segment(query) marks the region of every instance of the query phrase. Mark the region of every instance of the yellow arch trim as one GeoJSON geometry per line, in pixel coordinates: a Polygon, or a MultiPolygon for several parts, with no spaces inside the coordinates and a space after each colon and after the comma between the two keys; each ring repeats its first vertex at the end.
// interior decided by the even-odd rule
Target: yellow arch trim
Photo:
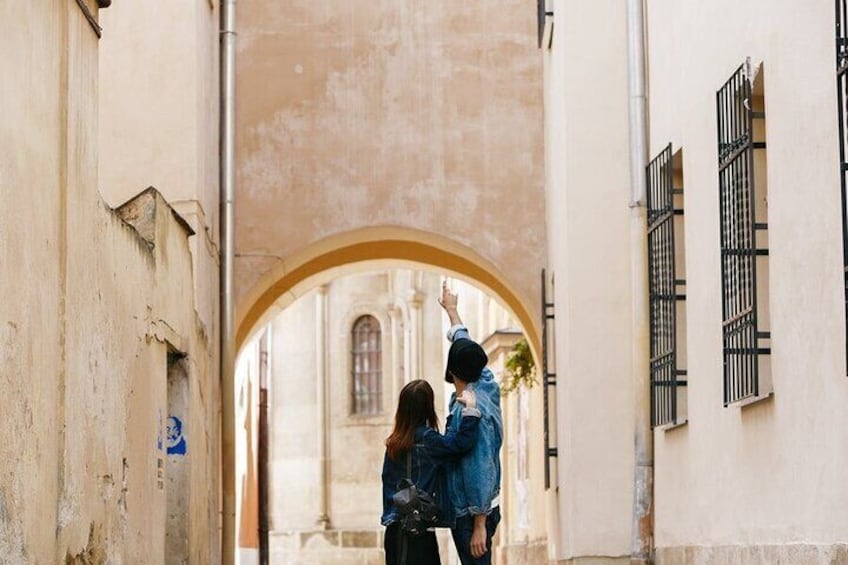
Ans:
{"type": "Polygon", "coordinates": [[[241,309],[237,322],[236,351],[240,350],[265,312],[269,310],[280,297],[308,279],[330,270],[357,263],[390,260],[410,261],[459,274],[484,287],[503,301],[520,322],[535,352],[540,352],[540,328],[531,308],[506,281],[494,265],[470,249],[438,235],[401,228],[371,228],[324,239],[287,260],[267,273],[242,302],[250,306],[241,309]]]}

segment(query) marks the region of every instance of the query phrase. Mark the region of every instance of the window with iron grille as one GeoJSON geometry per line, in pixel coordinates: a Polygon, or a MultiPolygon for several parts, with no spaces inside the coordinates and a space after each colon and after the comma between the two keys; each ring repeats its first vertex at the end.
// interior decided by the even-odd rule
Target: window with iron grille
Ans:
{"type": "Polygon", "coordinates": [[[357,415],[376,415],[382,412],[382,363],[381,330],[377,319],[369,315],[365,315],[358,318],[355,322],[352,329],[352,414],[357,415]]]}
{"type": "Polygon", "coordinates": [[[720,227],[721,271],[722,289],[724,405],[770,396],[770,344],[768,294],[768,244],[765,123],[765,113],[762,89],[763,75],[761,66],[754,78],[749,60],[738,69],[716,94],[717,113],[720,227]]]}
{"type": "Polygon", "coordinates": [[[670,144],[647,165],[647,238],[649,281],[651,420],[652,427],[670,426],[685,422],[686,396],[685,343],[685,277],[682,154],[679,150],[675,155],[670,144]]]}
{"type": "MultiPolygon", "coordinates": [[[[843,244],[844,290],[846,327],[848,327],[848,196],[846,192],[848,188],[848,157],[846,157],[846,136],[848,136],[848,105],[845,100],[848,95],[848,11],[847,0],[836,0],[836,67],[838,110],[839,138],[840,170],[842,212],[843,244]]],[[[846,359],[848,359],[848,340],[846,340],[846,359]]]]}

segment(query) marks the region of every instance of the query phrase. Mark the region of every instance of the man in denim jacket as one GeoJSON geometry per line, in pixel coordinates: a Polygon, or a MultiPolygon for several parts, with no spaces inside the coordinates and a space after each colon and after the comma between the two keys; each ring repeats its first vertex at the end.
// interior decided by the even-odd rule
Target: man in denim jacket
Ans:
{"type": "Polygon", "coordinates": [[[457,517],[452,533],[459,557],[463,565],[490,565],[492,560],[492,540],[500,519],[499,499],[501,475],[500,455],[503,433],[502,415],[500,404],[500,389],[492,373],[486,366],[488,359],[480,345],[473,341],[457,312],[458,297],[443,284],[440,303],[448,315],[452,326],[447,335],[452,343],[447,360],[446,381],[455,385],[456,392],[452,394],[446,429],[457,428],[462,418],[462,405],[455,400],[467,387],[476,393],[478,410],[482,413],[477,442],[470,452],[447,470],[448,494],[457,517]]]}

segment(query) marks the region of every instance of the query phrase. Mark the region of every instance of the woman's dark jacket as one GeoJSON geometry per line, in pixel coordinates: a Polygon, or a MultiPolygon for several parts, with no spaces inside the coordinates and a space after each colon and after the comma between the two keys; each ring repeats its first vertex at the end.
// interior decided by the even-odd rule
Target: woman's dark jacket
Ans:
{"type": "MultiPolygon", "coordinates": [[[[411,479],[418,489],[430,494],[442,510],[441,526],[452,527],[455,520],[451,503],[448,498],[445,467],[452,464],[473,447],[477,439],[480,412],[475,408],[464,408],[461,422],[458,428],[443,435],[437,431],[425,425],[418,427],[415,432],[411,466],[411,479]]],[[[407,458],[405,454],[398,462],[393,460],[385,453],[382,474],[383,511],[381,521],[384,527],[398,520],[398,513],[392,502],[398,483],[407,476],[407,458]]]]}

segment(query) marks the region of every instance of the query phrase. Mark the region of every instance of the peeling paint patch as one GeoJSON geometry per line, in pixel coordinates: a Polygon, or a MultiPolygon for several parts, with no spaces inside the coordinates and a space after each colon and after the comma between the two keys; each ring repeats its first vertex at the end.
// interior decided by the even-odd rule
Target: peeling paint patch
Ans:
{"type": "Polygon", "coordinates": [[[0,491],[0,563],[24,563],[29,562],[24,547],[23,533],[21,529],[20,522],[12,517],[6,502],[6,498],[4,493],[0,491]]]}
{"type": "Polygon", "coordinates": [[[65,565],[103,565],[106,561],[105,541],[102,531],[102,526],[92,523],[90,527],[88,542],[85,548],[75,555],[71,555],[70,551],[66,554],[65,565]]]}

